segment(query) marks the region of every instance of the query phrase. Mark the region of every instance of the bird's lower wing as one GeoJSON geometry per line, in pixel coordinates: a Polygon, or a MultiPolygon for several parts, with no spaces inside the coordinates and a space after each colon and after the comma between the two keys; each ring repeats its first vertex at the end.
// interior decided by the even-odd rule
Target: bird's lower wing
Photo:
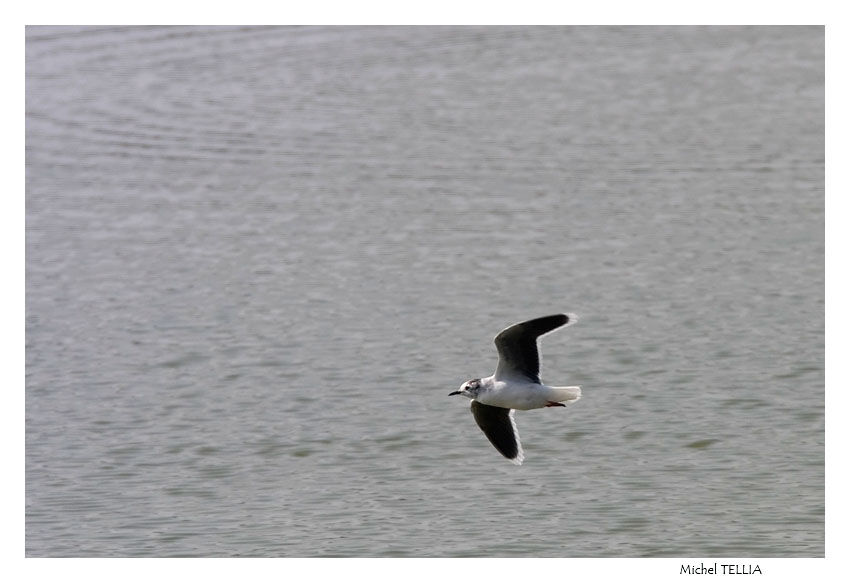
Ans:
{"type": "Polygon", "coordinates": [[[473,400],[471,404],[471,409],[476,422],[490,441],[501,454],[518,465],[522,463],[524,456],[517,429],[514,420],[514,410],[486,405],[473,400]]]}

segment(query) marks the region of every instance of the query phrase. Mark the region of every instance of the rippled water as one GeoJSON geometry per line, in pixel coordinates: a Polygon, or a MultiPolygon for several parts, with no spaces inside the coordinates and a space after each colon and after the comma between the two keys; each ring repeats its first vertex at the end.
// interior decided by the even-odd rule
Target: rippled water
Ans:
{"type": "Polygon", "coordinates": [[[26,553],[32,556],[824,556],[824,40],[822,28],[357,28],[31,28],[27,28],[26,388],[26,553]],[[519,468],[502,459],[476,427],[465,401],[446,395],[468,378],[490,374],[495,364],[494,334],[511,322],[559,311],[579,312],[579,324],[544,338],[543,379],[554,384],[581,384],[585,397],[571,407],[517,413],[527,461],[519,468]]]}

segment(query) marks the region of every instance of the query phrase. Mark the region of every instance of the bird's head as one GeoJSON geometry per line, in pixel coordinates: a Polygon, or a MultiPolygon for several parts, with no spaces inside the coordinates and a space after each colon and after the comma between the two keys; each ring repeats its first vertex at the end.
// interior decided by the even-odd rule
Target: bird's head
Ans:
{"type": "Polygon", "coordinates": [[[473,379],[463,383],[459,389],[450,393],[449,396],[458,395],[463,395],[470,399],[474,399],[478,394],[481,388],[481,379],[473,379]]]}

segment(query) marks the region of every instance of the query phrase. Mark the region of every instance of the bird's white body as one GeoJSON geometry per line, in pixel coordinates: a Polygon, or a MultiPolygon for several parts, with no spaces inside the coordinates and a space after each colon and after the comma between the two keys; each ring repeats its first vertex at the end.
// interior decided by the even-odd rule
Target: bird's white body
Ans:
{"type": "Polygon", "coordinates": [[[554,387],[532,382],[522,378],[497,380],[496,375],[480,379],[481,388],[474,400],[484,404],[508,409],[527,410],[550,406],[554,403],[573,402],[581,398],[581,390],[579,386],[559,387],[554,387]]]}

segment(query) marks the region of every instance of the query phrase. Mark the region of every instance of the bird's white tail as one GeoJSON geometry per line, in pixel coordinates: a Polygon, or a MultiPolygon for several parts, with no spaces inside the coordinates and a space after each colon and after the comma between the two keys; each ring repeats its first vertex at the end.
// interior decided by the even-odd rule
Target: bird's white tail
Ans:
{"type": "Polygon", "coordinates": [[[578,386],[571,386],[567,387],[550,387],[552,396],[551,400],[555,402],[570,402],[577,401],[581,396],[581,388],[578,386]]]}

